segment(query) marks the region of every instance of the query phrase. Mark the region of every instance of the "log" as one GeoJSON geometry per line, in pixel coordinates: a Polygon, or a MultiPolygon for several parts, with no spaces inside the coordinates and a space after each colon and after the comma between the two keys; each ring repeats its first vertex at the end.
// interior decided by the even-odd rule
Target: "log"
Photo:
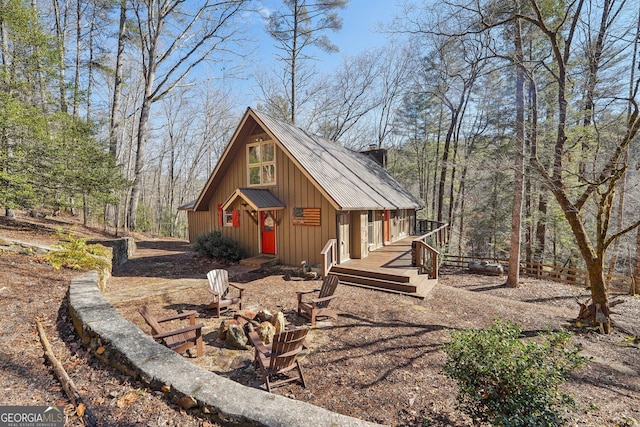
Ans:
{"type": "Polygon", "coordinates": [[[486,261],[469,261],[469,269],[471,272],[492,275],[496,275],[500,276],[504,274],[504,269],[500,263],[490,263],[486,261]]]}
{"type": "Polygon", "coordinates": [[[44,349],[45,355],[51,364],[55,374],[60,382],[65,393],[86,425],[93,427],[97,425],[95,417],[83,402],[83,400],[75,385],[61,363],[54,354],[52,347],[47,337],[43,327],[40,321],[36,319],[36,324],[39,336],[44,349]]]}
{"type": "Polygon", "coordinates": [[[245,320],[249,323],[256,328],[260,326],[260,322],[258,322],[253,319],[242,314],[236,314],[235,317],[237,318],[241,318],[245,320]]]}

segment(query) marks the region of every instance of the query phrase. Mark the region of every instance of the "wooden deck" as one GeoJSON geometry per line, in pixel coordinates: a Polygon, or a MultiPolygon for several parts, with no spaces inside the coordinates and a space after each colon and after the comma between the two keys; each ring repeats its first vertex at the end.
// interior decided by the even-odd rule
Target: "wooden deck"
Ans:
{"type": "Polygon", "coordinates": [[[412,266],[411,245],[414,235],[370,252],[367,258],[349,260],[333,267],[330,272],[339,276],[342,284],[358,286],[389,292],[400,293],[420,298],[425,298],[437,283],[437,279],[431,279],[425,274],[418,274],[418,268],[412,266]]]}

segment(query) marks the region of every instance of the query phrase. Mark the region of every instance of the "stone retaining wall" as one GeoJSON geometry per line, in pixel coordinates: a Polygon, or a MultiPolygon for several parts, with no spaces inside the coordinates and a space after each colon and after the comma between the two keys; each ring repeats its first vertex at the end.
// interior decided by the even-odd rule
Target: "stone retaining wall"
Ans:
{"type": "Polygon", "coordinates": [[[53,249],[49,246],[30,243],[4,237],[0,236],[0,250],[24,254],[29,255],[43,255],[53,249]]]}
{"type": "Polygon", "coordinates": [[[112,239],[96,239],[87,241],[88,244],[99,244],[112,249],[112,271],[127,262],[131,256],[135,253],[136,247],[134,239],[130,237],[122,237],[124,238],[112,239]]]}
{"type": "Polygon", "coordinates": [[[168,398],[177,401],[192,401],[196,415],[209,417],[213,421],[224,425],[301,427],[314,426],[344,426],[361,427],[379,425],[335,413],[313,405],[245,386],[200,368],[173,351],[157,343],[135,325],[124,319],[105,299],[97,286],[97,273],[89,272],[73,280],[69,288],[69,309],[74,325],[84,344],[101,360],[140,381],[150,388],[165,391],[168,398]]]}

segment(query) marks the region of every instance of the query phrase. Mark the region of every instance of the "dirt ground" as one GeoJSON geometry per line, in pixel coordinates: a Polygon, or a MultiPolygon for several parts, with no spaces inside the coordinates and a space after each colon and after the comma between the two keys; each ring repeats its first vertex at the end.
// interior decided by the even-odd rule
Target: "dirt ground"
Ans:
{"type": "MultiPolygon", "coordinates": [[[[322,321],[308,334],[307,349],[301,358],[308,387],[292,384],[275,389],[275,393],[317,405],[346,415],[393,426],[467,426],[473,424],[456,409],[455,384],[441,373],[445,357],[440,346],[449,340],[452,329],[485,327],[498,317],[520,324],[527,335],[568,326],[577,313],[576,297],[583,301],[588,298],[588,289],[523,278],[521,286],[515,289],[502,287],[505,278],[474,275],[458,270],[444,270],[438,285],[426,300],[339,285],[334,307],[341,314],[337,320],[322,321]]],[[[65,297],[69,281],[79,273],[67,270],[55,271],[38,257],[9,253],[0,253],[0,305],[3,315],[0,331],[4,345],[0,351],[0,405],[65,405],[69,418],[68,426],[82,425],[44,358],[33,321],[40,317],[57,354],[101,426],[191,426],[214,425],[166,401],[161,392],[151,391],[98,361],[82,348],[70,324],[65,297]]],[[[197,309],[204,324],[205,357],[188,359],[197,365],[251,387],[260,386],[251,364],[252,351],[229,349],[216,338],[219,321],[205,305],[211,300],[206,291],[206,272],[220,265],[194,255],[185,241],[139,237],[137,255],[108,280],[106,296],[125,317],[149,332],[136,308],[145,303],[157,315],[188,309],[197,309]]],[[[586,329],[576,331],[574,339],[592,361],[574,373],[563,389],[575,397],[580,409],[571,415],[568,426],[633,426],[640,420],[640,348],[629,337],[640,334],[640,298],[616,294],[623,303],[616,305],[614,319],[623,327],[607,337],[586,329]]],[[[280,268],[248,272],[229,266],[233,279],[246,287],[244,309],[282,311],[290,323],[305,324],[295,314],[296,290],[315,289],[321,282],[288,280],[290,271],[280,268]]],[[[49,243],[55,241],[55,222],[27,226],[24,222],[0,221],[0,236],[49,243]]]]}

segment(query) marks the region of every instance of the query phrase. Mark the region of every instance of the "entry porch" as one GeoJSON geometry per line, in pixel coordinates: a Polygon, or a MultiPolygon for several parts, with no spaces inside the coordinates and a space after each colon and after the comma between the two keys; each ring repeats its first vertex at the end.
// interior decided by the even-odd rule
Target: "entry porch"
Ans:
{"type": "Polygon", "coordinates": [[[369,288],[387,292],[404,294],[424,299],[438,282],[438,261],[439,253],[436,248],[441,249],[447,241],[448,231],[448,224],[439,224],[422,236],[410,236],[387,245],[369,253],[366,258],[358,259],[351,259],[337,264],[334,254],[335,246],[330,240],[323,250],[324,260],[323,273],[338,275],[342,284],[369,288]]]}

